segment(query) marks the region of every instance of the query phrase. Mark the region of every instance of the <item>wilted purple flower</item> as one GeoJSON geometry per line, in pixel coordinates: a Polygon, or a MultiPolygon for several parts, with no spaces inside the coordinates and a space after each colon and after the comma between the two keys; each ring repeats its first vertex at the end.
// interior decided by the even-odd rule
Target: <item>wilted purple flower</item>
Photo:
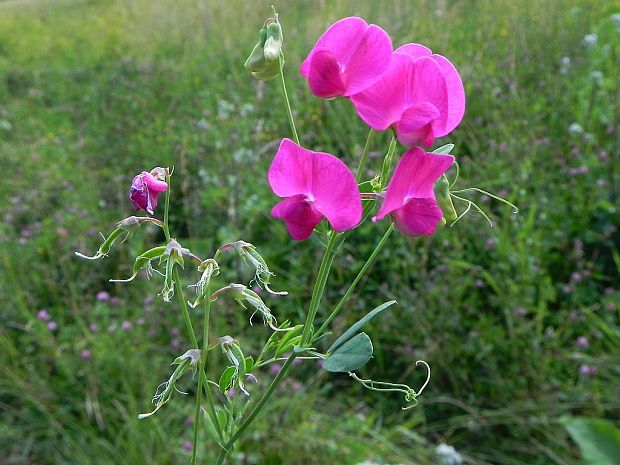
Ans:
{"type": "Polygon", "coordinates": [[[297,358],[295,358],[293,362],[293,365],[301,365],[303,361],[303,359],[297,358]]]}
{"type": "Polygon", "coordinates": [[[107,329],[108,333],[112,333],[116,332],[117,329],[116,324],[110,324],[107,329]]]}
{"type": "Polygon", "coordinates": [[[281,371],[282,367],[282,365],[278,364],[272,364],[270,367],[270,372],[272,375],[276,375],[281,371]]]}
{"type": "Polygon", "coordinates": [[[121,327],[123,331],[129,331],[132,327],[132,323],[128,321],[123,321],[121,327]]]}
{"type": "Polygon", "coordinates": [[[299,382],[295,381],[297,382],[293,382],[291,386],[293,392],[298,392],[302,389],[303,385],[299,382]]]}
{"type": "Polygon", "coordinates": [[[96,295],[96,300],[100,302],[104,302],[109,300],[110,299],[110,295],[108,292],[104,291],[99,291],[96,295]]]}
{"type": "Polygon", "coordinates": [[[479,288],[485,287],[484,286],[484,282],[483,280],[478,278],[478,279],[475,280],[475,286],[479,288]]]}
{"type": "Polygon", "coordinates": [[[562,290],[565,294],[569,294],[572,293],[573,289],[571,285],[565,284],[567,285],[563,285],[562,290]]]}
{"type": "Polygon", "coordinates": [[[617,307],[615,303],[613,302],[607,302],[605,305],[605,309],[610,312],[611,312],[615,311],[617,307]]]}
{"type": "Polygon", "coordinates": [[[111,297],[109,301],[110,305],[116,306],[117,305],[120,303],[120,299],[117,297],[111,297]]]}
{"type": "Polygon", "coordinates": [[[231,389],[227,391],[227,397],[230,399],[234,398],[236,396],[236,392],[235,389],[231,389]]]}
{"type": "Polygon", "coordinates": [[[175,350],[176,350],[180,349],[181,345],[180,341],[177,339],[172,339],[170,343],[171,348],[175,350]]]}
{"type": "Polygon", "coordinates": [[[37,318],[42,321],[47,321],[50,319],[50,315],[48,313],[45,309],[42,309],[37,312],[37,318]]]}
{"type": "Polygon", "coordinates": [[[589,347],[589,343],[588,339],[584,336],[579,336],[576,342],[579,348],[587,349],[589,347]]]}
{"type": "Polygon", "coordinates": [[[92,332],[97,332],[98,330],[98,326],[94,323],[90,323],[89,326],[89,330],[92,332]]]}
{"type": "Polygon", "coordinates": [[[147,306],[151,306],[154,302],[154,297],[149,295],[144,298],[144,305],[147,306]]]}
{"type": "Polygon", "coordinates": [[[47,323],[47,328],[51,331],[56,331],[58,327],[57,323],[54,321],[49,321],[51,322],[47,323]]]}
{"type": "Polygon", "coordinates": [[[188,451],[188,452],[192,450],[193,446],[192,442],[187,440],[183,442],[182,446],[183,450],[188,451]]]}
{"type": "Polygon", "coordinates": [[[90,350],[82,350],[80,353],[80,357],[85,360],[90,360],[92,355],[90,350]]]}
{"type": "Polygon", "coordinates": [[[571,281],[575,283],[581,282],[582,278],[581,274],[577,272],[573,272],[571,275],[571,281]]]}
{"type": "Polygon", "coordinates": [[[527,313],[525,309],[521,307],[516,307],[513,311],[516,316],[520,317],[524,317],[526,314],[527,313]]]}
{"type": "Polygon", "coordinates": [[[154,169],[149,173],[145,171],[134,177],[129,193],[129,197],[135,210],[146,210],[149,214],[153,214],[158,202],[158,195],[167,190],[168,186],[165,180],[165,170],[159,167],[154,169]]]}
{"type": "Polygon", "coordinates": [[[139,325],[143,325],[145,323],[145,319],[144,318],[140,318],[136,320],[136,324],[139,325]]]}
{"type": "Polygon", "coordinates": [[[180,335],[180,330],[177,328],[172,328],[170,331],[170,335],[175,338],[179,337],[180,335]]]}

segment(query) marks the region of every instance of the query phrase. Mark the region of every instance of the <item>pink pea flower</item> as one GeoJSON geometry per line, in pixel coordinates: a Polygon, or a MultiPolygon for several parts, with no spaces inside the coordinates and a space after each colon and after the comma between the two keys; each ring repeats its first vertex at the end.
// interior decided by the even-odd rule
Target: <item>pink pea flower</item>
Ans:
{"type": "Polygon", "coordinates": [[[142,210],[146,210],[149,214],[153,214],[154,210],[157,206],[159,194],[167,190],[168,186],[165,180],[165,170],[159,167],[154,169],[149,173],[145,171],[134,177],[129,193],[133,208],[137,211],[142,210]]]}
{"type": "Polygon", "coordinates": [[[379,27],[373,24],[369,25],[362,19],[358,17],[348,17],[338,21],[328,28],[319,39],[301,66],[301,73],[308,81],[311,90],[317,97],[330,98],[341,96],[349,96],[362,91],[377,81],[389,65],[392,53],[392,43],[387,33],[379,27]]]}
{"type": "Polygon", "coordinates": [[[446,170],[454,163],[454,156],[427,153],[420,148],[415,147],[404,154],[399,162],[389,183],[382,207],[372,221],[375,222],[390,214],[400,232],[407,236],[432,235],[443,216],[442,212],[436,201],[433,185],[446,170]]]}
{"type": "Polygon", "coordinates": [[[441,55],[433,54],[427,47],[417,44],[407,44],[400,47],[394,52],[389,68],[376,83],[362,92],[350,98],[359,116],[373,129],[382,131],[392,127],[401,143],[410,147],[418,143],[427,147],[431,146],[436,138],[447,135],[456,128],[463,118],[465,107],[465,98],[463,85],[458,72],[451,62],[441,55]]]}
{"type": "Polygon", "coordinates": [[[336,231],[343,231],[354,228],[361,221],[362,209],[360,193],[354,176],[345,164],[336,157],[327,153],[309,151],[288,139],[283,139],[276,155],[269,169],[268,177],[272,190],[276,195],[285,199],[274,206],[271,212],[274,217],[281,219],[285,222],[289,233],[294,240],[305,240],[311,235],[315,226],[325,217],[336,231]]]}

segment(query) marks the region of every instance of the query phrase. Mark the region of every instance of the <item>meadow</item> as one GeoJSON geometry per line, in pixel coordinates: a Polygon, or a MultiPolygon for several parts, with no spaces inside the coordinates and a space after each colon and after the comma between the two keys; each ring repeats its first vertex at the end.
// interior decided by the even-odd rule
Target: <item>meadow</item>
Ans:
{"type": "MultiPolygon", "coordinates": [[[[351,163],[360,157],[368,129],[345,100],[322,101],[311,95],[298,67],[322,31],[337,19],[354,14],[390,30],[394,43],[419,42],[450,58],[462,74],[468,106],[461,127],[435,146],[454,142],[463,184],[494,191],[519,206],[519,214],[485,196],[472,196],[491,216],[493,227],[475,213],[425,239],[395,236],[335,325],[340,329],[383,301],[397,299],[399,308],[370,326],[377,335],[374,358],[364,375],[420,384],[425,374],[413,369],[418,358],[431,364],[433,376],[417,407],[403,412],[402,398],[365,391],[346,376],[329,374],[306,362],[299,364],[258,421],[255,432],[243,438],[228,463],[278,465],[451,464],[436,451],[441,444],[453,446],[466,465],[576,465],[584,462],[562,423],[566,416],[605,418],[618,424],[620,413],[620,23],[618,0],[414,0],[302,0],[276,2],[283,26],[287,84],[303,145],[337,154],[351,163]]],[[[242,66],[270,9],[270,2],[175,0],[6,0],[0,1],[0,374],[0,464],[188,464],[194,391],[178,396],[154,417],[138,421],[137,414],[148,410],[154,390],[168,375],[170,361],[189,346],[179,308],[155,298],[159,284],[142,278],[128,285],[110,284],[108,278],[128,275],[135,255],[161,236],[147,228],[95,266],[75,258],[74,251],[93,251],[118,220],[132,214],[127,194],[133,175],[156,166],[175,166],[171,224],[181,242],[210,253],[222,244],[243,238],[259,247],[291,295],[274,303],[278,315],[300,320],[318,264],[316,239],[295,243],[268,213],[276,201],[265,175],[281,138],[291,134],[277,84],[254,81],[242,66]]],[[[337,260],[325,301],[335,303],[371,251],[377,231],[362,229],[337,260]]],[[[266,329],[247,325],[247,315],[223,304],[211,323],[213,335],[235,332],[249,345],[266,329]]],[[[372,140],[367,176],[373,176],[390,137],[384,132],[372,140]]],[[[198,448],[203,463],[212,463],[216,452],[206,439],[198,448]]],[[[266,369],[256,388],[262,390],[273,373],[266,369]]]]}

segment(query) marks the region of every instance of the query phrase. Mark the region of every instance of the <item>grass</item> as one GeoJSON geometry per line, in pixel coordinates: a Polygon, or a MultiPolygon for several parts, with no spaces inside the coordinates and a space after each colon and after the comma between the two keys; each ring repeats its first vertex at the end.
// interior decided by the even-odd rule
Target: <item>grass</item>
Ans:
{"type": "MultiPolygon", "coordinates": [[[[462,127],[437,145],[453,141],[464,185],[497,191],[520,207],[519,216],[497,203],[472,195],[493,217],[492,229],[476,214],[426,240],[395,237],[356,297],[335,324],[336,333],[360,313],[394,297],[400,306],[370,327],[376,356],[363,375],[415,384],[424,376],[412,370],[414,360],[424,359],[433,367],[433,379],[416,409],[402,413],[400,399],[362,391],[347,378],[320,373],[311,363],[300,366],[251,436],[241,443],[232,463],[290,464],[359,463],[367,459],[382,463],[433,464],[435,444],[451,443],[469,464],[578,464],[577,452],[557,420],[565,412],[619,419],[620,347],[620,246],[618,202],[620,127],[619,32],[610,19],[620,8],[614,1],[422,1],[303,1],[277,4],[284,25],[287,80],[300,135],[305,146],[338,154],[352,164],[360,154],[368,131],[345,101],[320,101],[312,96],[296,70],[317,36],[336,19],[355,13],[389,30],[395,44],[416,40],[449,57],[462,73],[469,103],[462,127]],[[580,374],[581,364],[596,367],[595,377],[580,374]],[[584,35],[597,33],[597,43],[587,47],[584,35]],[[588,337],[589,348],[578,347],[578,336],[588,337]]],[[[280,138],[291,135],[277,85],[254,82],[241,66],[270,7],[267,2],[131,1],[0,2],[0,156],[4,174],[0,191],[0,322],[0,459],[9,464],[188,463],[183,444],[191,435],[192,400],[179,396],[150,420],[139,422],[136,414],[147,410],[155,387],[169,375],[169,362],[188,346],[177,307],[143,300],[158,291],[158,283],[140,281],[129,286],[109,285],[107,278],[127,275],[135,254],[161,238],[147,228],[97,266],[73,259],[73,251],[95,250],[98,231],[108,232],[115,221],[130,214],[126,193],[132,174],[156,165],[176,167],[171,220],[178,239],[207,255],[222,243],[242,238],[260,247],[278,274],[276,281],[292,295],[273,304],[276,314],[301,319],[315,267],[316,242],[292,243],[268,213],[274,201],[264,175],[280,138]],[[44,307],[59,327],[53,332],[36,315],[44,307]],[[102,289],[120,301],[96,301],[102,289]]],[[[326,299],[335,303],[380,236],[376,227],[363,226],[338,260],[326,299]]],[[[217,308],[213,335],[232,334],[251,346],[265,332],[233,308],[217,308]]],[[[374,138],[367,176],[379,170],[377,158],[388,145],[386,133],[374,138]]],[[[200,452],[206,463],[213,452],[206,440],[200,452]]],[[[257,393],[272,375],[263,373],[257,393]]]]}

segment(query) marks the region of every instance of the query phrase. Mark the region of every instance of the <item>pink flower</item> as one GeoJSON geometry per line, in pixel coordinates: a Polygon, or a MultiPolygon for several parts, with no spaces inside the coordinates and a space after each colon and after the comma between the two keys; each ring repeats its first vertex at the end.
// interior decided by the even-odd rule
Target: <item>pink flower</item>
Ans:
{"type": "Polygon", "coordinates": [[[372,220],[374,222],[381,219],[390,214],[400,232],[407,236],[432,235],[443,215],[436,201],[434,190],[434,184],[444,172],[448,170],[454,162],[454,156],[428,153],[419,148],[415,147],[404,154],[397,166],[388,186],[384,201],[380,210],[372,220]]]}
{"type": "Polygon", "coordinates": [[[341,96],[349,96],[362,91],[377,81],[389,65],[392,52],[392,45],[391,40],[385,31],[376,25],[368,25],[363,19],[356,17],[348,17],[338,21],[325,31],[319,39],[301,66],[301,75],[307,78],[311,90],[317,97],[326,98],[341,96]]]}
{"type": "Polygon", "coordinates": [[[157,206],[158,200],[158,195],[162,192],[166,191],[168,186],[165,180],[165,170],[162,168],[155,168],[149,173],[145,171],[134,177],[129,193],[129,197],[135,210],[146,210],[149,214],[153,214],[154,210],[157,206]]]}
{"type": "Polygon", "coordinates": [[[327,153],[309,151],[288,139],[283,139],[276,155],[269,169],[268,177],[272,190],[277,196],[286,198],[272,208],[272,216],[283,220],[292,238],[296,240],[305,240],[311,235],[315,226],[325,217],[336,231],[343,231],[354,228],[361,221],[362,209],[360,193],[353,174],[343,162],[334,156],[327,153]]]}
{"type": "Polygon", "coordinates": [[[394,52],[389,68],[376,83],[362,92],[350,98],[359,116],[373,129],[382,131],[390,127],[394,129],[400,142],[409,147],[419,143],[430,147],[436,138],[446,135],[455,129],[461,121],[465,111],[465,98],[463,84],[455,67],[443,56],[434,54],[427,48],[418,44],[407,44],[400,47],[394,52]]]}

